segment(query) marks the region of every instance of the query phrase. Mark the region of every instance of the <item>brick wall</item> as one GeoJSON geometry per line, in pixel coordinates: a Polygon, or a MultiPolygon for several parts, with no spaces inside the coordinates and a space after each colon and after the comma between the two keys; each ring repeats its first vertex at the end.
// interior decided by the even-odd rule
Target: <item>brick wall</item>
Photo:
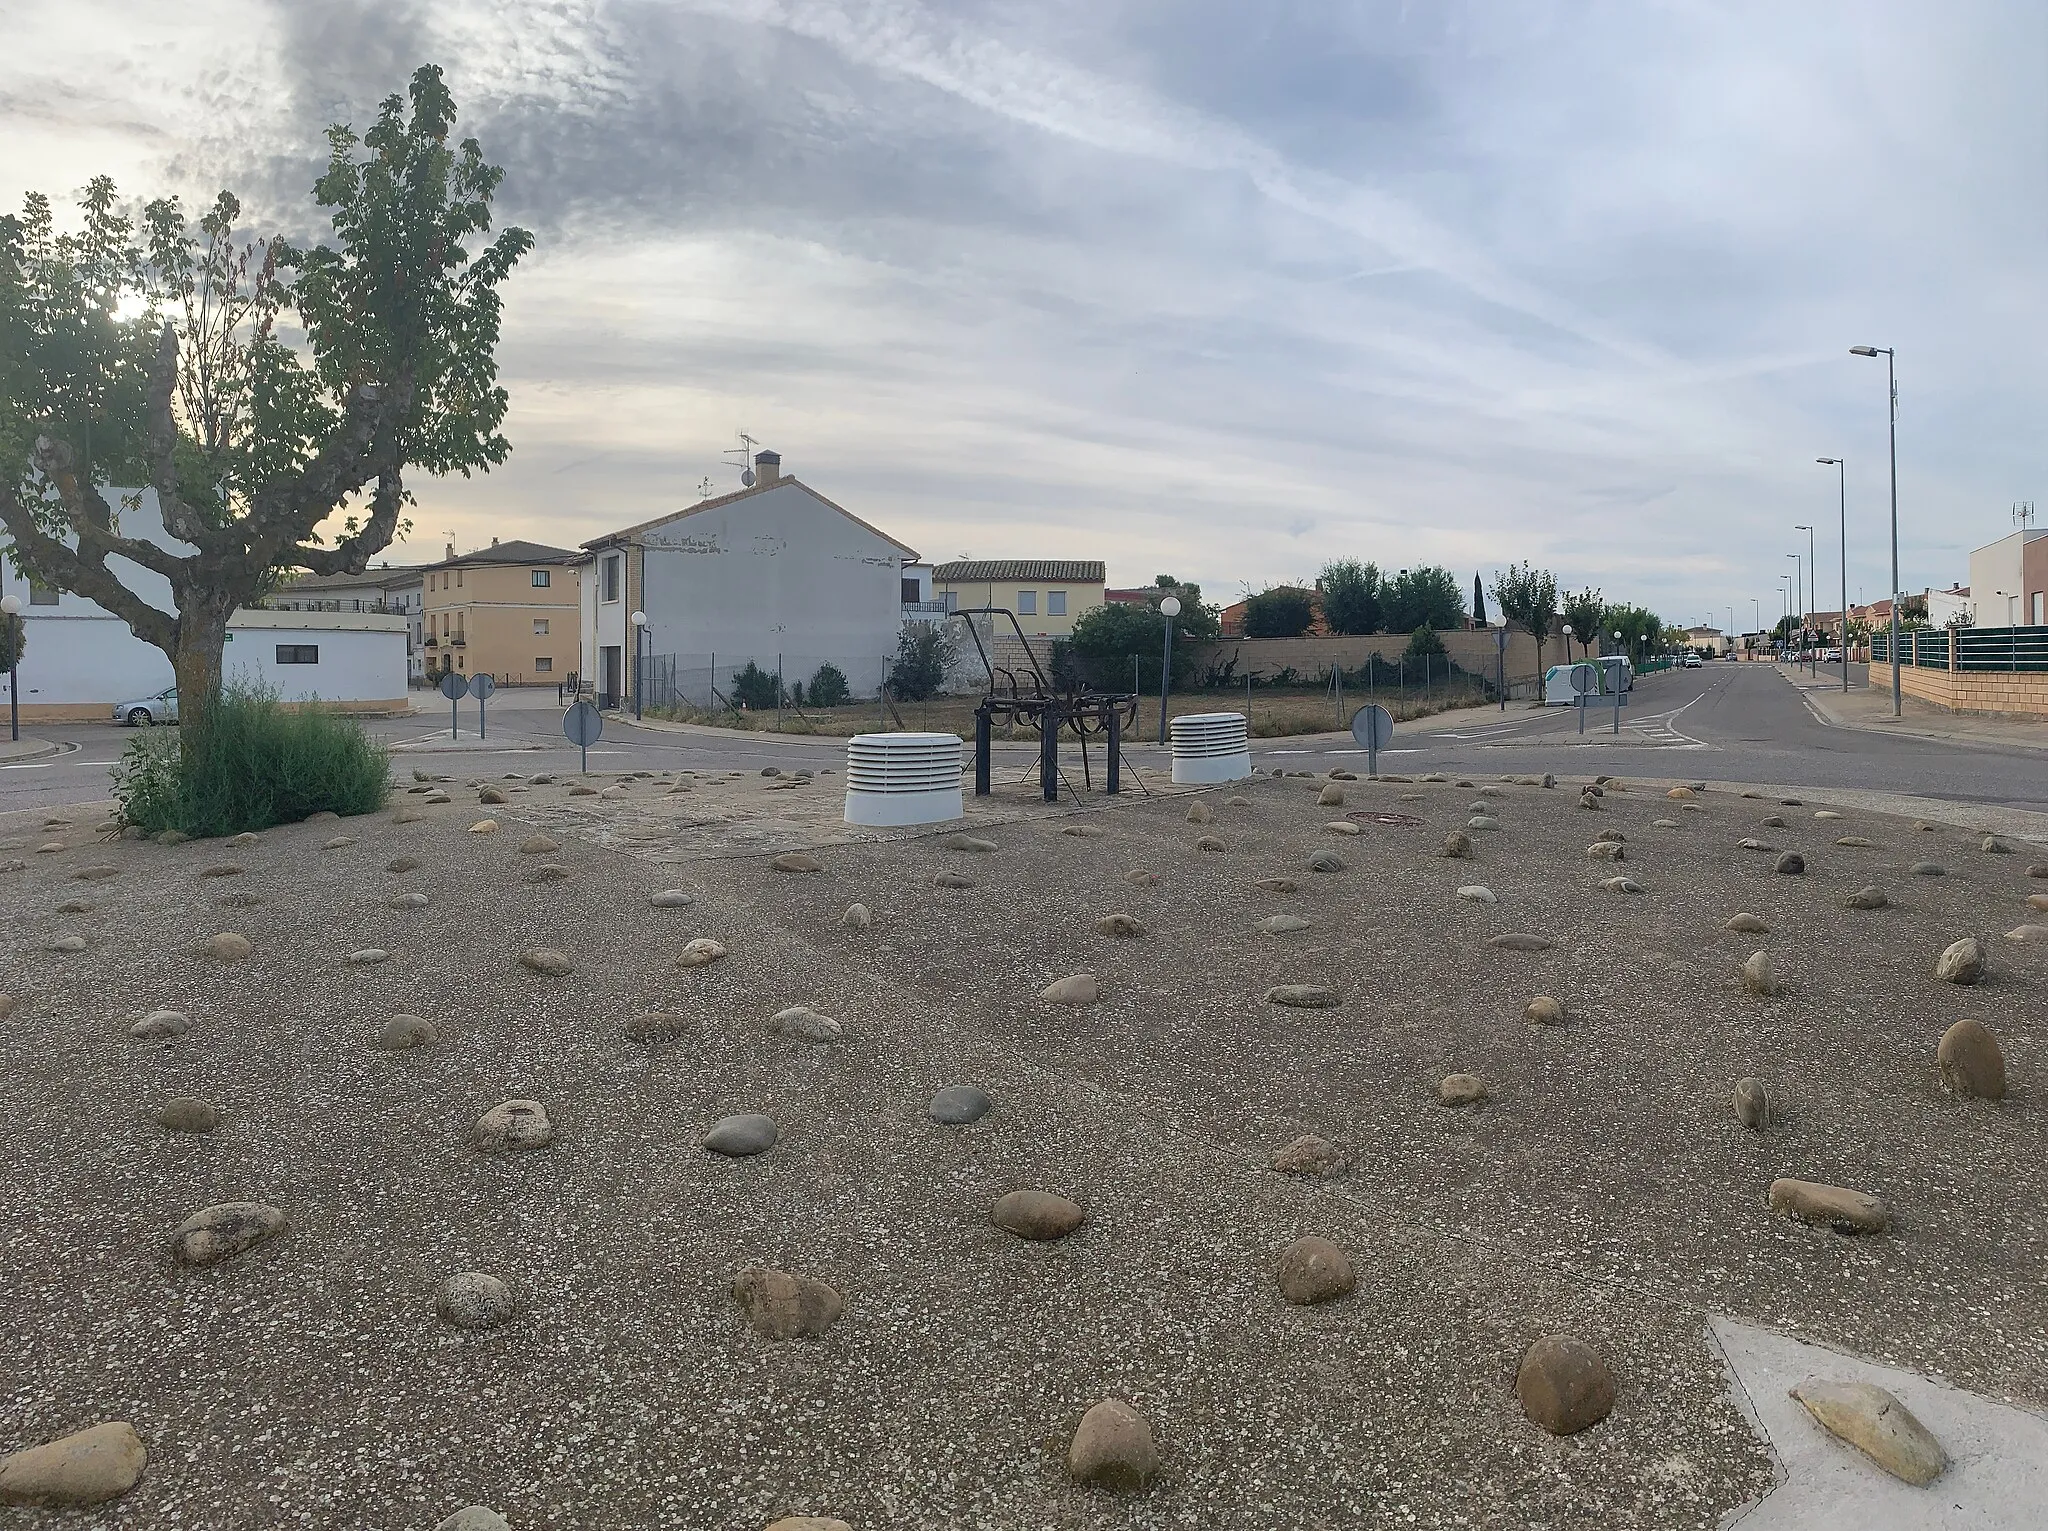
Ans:
{"type": "Polygon", "coordinates": [[[2026,717],[2048,720],[2048,672],[1949,671],[1907,666],[1901,668],[1902,692],[1954,712],[1991,716],[2026,717]]]}
{"type": "MultiPolygon", "coordinates": [[[[1376,652],[1386,664],[1395,662],[1406,649],[1410,638],[1404,634],[1258,639],[1232,639],[1184,645],[1178,663],[1191,663],[1198,671],[1236,659],[1235,677],[1265,678],[1291,667],[1305,683],[1325,680],[1333,666],[1356,671],[1376,652]]],[[[1449,655],[1461,669],[1490,678],[1496,673],[1496,632],[1487,630],[1456,630],[1439,633],[1449,655]]],[[[1510,632],[1505,668],[1509,683],[1539,681],[1536,643],[1527,633],[1510,632]]],[[[1564,663],[1564,646],[1560,640],[1550,640],[1542,651],[1545,664],[1564,663]]]]}

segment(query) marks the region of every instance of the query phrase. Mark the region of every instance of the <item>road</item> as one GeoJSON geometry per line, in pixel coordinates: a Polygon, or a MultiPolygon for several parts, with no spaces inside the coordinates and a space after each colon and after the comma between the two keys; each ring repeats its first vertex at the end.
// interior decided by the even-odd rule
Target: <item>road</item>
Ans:
{"type": "MultiPolygon", "coordinates": [[[[1722,663],[1641,678],[1617,735],[1604,711],[1589,715],[1584,736],[1568,709],[1485,711],[1401,728],[1381,768],[1413,775],[1438,770],[1490,775],[1558,772],[1850,788],[2048,812],[2048,759],[2024,747],[1955,743],[1828,726],[1808,708],[1800,691],[1771,665],[1722,663]]],[[[371,730],[391,744],[400,764],[465,776],[577,768],[577,752],[563,737],[553,690],[505,691],[491,701],[487,741],[477,741],[475,703],[462,704],[462,735],[450,742],[447,711],[432,705],[413,717],[372,721],[371,730]]],[[[589,758],[594,771],[834,766],[844,757],[841,740],[708,730],[661,732],[614,718],[589,758]]],[[[64,725],[33,731],[63,746],[59,755],[0,765],[0,812],[106,799],[109,769],[132,734],[110,725],[64,725]]],[[[1255,763],[1303,769],[1356,766],[1361,753],[1343,736],[1253,741],[1255,763]]],[[[1142,743],[1128,752],[1139,768],[1164,767],[1162,750],[1142,743]]],[[[1036,747],[1010,746],[1002,750],[1004,768],[1023,769],[1036,747]]],[[[1852,669],[1852,685],[1865,683],[1861,666],[1852,669]]]]}

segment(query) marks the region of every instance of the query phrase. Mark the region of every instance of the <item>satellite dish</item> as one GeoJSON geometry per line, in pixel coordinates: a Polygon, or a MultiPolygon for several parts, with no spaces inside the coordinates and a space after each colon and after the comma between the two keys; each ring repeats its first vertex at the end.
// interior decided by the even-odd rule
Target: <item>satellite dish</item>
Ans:
{"type": "Polygon", "coordinates": [[[747,469],[742,471],[741,480],[743,487],[749,488],[753,487],[756,481],[756,475],[752,469],[747,469]]]}

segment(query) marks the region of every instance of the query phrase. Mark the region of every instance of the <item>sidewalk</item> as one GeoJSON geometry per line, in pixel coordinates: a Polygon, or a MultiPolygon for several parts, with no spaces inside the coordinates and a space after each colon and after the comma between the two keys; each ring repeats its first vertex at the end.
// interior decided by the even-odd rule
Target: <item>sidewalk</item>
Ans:
{"type": "Polygon", "coordinates": [[[24,735],[18,742],[0,737],[0,764],[19,762],[57,753],[62,747],[59,742],[40,739],[24,735]]]}
{"type": "Polygon", "coordinates": [[[1841,690],[1838,677],[1817,679],[1782,664],[1777,672],[1801,692],[1810,709],[1828,726],[1924,738],[1946,743],[2048,750],[2048,722],[1954,714],[1910,696],[1903,697],[1904,717],[1892,717],[1888,669],[1875,669],[1870,687],[1841,690]]]}

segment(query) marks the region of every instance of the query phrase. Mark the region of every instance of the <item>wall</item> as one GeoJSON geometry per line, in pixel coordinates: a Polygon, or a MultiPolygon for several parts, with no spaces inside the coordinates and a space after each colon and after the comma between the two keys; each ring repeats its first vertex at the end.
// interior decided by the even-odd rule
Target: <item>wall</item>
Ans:
{"type": "Polygon", "coordinates": [[[2032,561],[2037,572],[2042,570],[2044,558],[2048,558],[2048,529],[2024,529],[1971,552],[1969,561],[1971,597],[1977,626],[2002,627],[2026,624],[2031,621],[2031,591],[2043,586],[2027,584],[2027,565],[2032,561]],[[2033,543],[2042,545],[2031,561],[2025,554],[2034,552],[2033,543]]]}
{"type": "MultiPolygon", "coordinates": [[[[1033,591],[1037,612],[1033,615],[1018,614],[1019,625],[1028,636],[1066,636],[1072,632],[1075,621],[1088,611],[1105,604],[1105,585],[1059,582],[967,581],[934,581],[935,597],[956,596],[958,609],[993,607],[1018,612],[1020,591],[1033,591]],[[1066,615],[1058,617],[1047,615],[1047,595],[1054,589],[1066,593],[1066,615]]],[[[1008,630],[1008,622],[998,618],[1002,628],[1008,630]]]]}
{"type": "MultiPolygon", "coordinates": [[[[1236,658],[1234,678],[1265,678],[1291,667],[1305,683],[1326,679],[1332,665],[1355,671],[1375,652],[1391,664],[1407,649],[1408,634],[1378,634],[1369,636],[1308,637],[1280,639],[1233,639],[1178,645],[1175,660],[1176,673],[1196,673],[1236,658]]],[[[1488,677],[1496,674],[1496,630],[1451,630],[1439,634],[1452,660],[1465,670],[1488,677]]],[[[1534,683],[1540,679],[1536,643],[1527,633],[1511,631],[1505,660],[1508,681],[1534,683]]],[[[1543,647],[1544,665],[1565,663],[1564,643],[1554,638],[1543,647]]]]}
{"type": "Polygon", "coordinates": [[[1948,710],[1963,713],[2048,720],[2048,672],[1949,671],[1905,665],[1900,672],[1902,692],[1948,710]]]}
{"type": "Polygon", "coordinates": [[[432,590],[426,595],[425,619],[429,634],[438,641],[424,650],[443,663],[452,656],[458,673],[491,673],[502,684],[554,685],[579,663],[580,579],[574,564],[470,564],[431,571],[432,590]],[[532,586],[532,572],[544,568],[552,581],[546,589],[532,586]],[[537,617],[549,621],[549,633],[543,638],[532,633],[532,623],[537,617]],[[543,672],[535,663],[542,656],[552,660],[552,669],[543,672]],[[451,631],[444,637],[440,630],[444,613],[451,631]],[[457,647],[451,640],[459,629],[464,641],[457,647]]]}

